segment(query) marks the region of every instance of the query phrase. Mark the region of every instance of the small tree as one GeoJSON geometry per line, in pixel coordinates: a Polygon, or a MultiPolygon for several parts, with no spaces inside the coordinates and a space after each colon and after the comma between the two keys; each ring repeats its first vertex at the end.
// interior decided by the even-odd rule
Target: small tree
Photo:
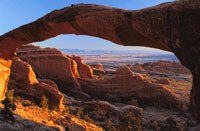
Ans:
{"type": "Polygon", "coordinates": [[[110,120],[108,120],[105,125],[106,130],[111,131],[117,131],[117,129],[113,126],[113,122],[110,120]]]}
{"type": "Polygon", "coordinates": [[[83,107],[79,107],[77,110],[76,115],[78,118],[81,118],[84,112],[83,111],[83,107]]]}
{"type": "Polygon", "coordinates": [[[39,105],[39,106],[43,108],[48,108],[48,100],[46,96],[44,95],[43,94],[42,99],[39,105]]]}
{"type": "Polygon", "coordinates": [[[94,121],[87,115],[89,114],[85,115],[84,115],[83,119],[88,122],[90,123],[94,123],[94,121]]]}
{"type": "Polygon", "coordinates": [[[137,116],[137,115],[132,112],[128,112],[122,117],[121,122],[122,122],[121,124],[121,128],[120,126],[121,130],[128,131],[141,131],[142,129],[141,118],[137,116]]]}
{"type": "Polygon", "coordinates": [[[14,103],[15,101],[13,96],[14,94],[14,90],[12,89],[13,90],[8,90],[6,93],[5,98],[2,102],[3,106],[4,104],[4,109],[1,110],[1,114],[2,114],[5,120],[11,120],[13,123],[15,120],[15,119],[13,115],[13,111],[16,110],[16,105],[14,103]]]}

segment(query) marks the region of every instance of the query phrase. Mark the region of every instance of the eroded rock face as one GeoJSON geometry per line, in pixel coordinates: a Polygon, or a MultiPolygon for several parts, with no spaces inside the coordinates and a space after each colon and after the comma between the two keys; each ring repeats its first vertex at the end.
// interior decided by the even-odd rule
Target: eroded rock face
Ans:
{"type": "Polygon", "coordinates": [[[9,60],[0,59],[0,75],[1,73],[0,78],[0,100],[3,100],[4,98],[5,93],[7,89],[7,85],[9,80],[10,72],[10,70],[12,62],[13,61],[9,60]]]}
{"type": "MultiPolygon", "coordinates": [[[[181,62],[184,65],[191,70],[193,77],[193,86],[191,94],[191,109],[197,120],[200,122],[200,103],[199,99],[200,95],[200,86],[199,82],[200,70],[199,56],[200,52],[199,50],[200,32],[199,33],[200,25],[199,23],[200,19],[200,0],[180,0],[178,1],[170,2],[153,7],[135,11],[119,9],[115,8],[96,5],[88,5],[82,4],[64,8],[60,10],[56,10],[37,20],[29,24],[20,27],[1,36],[0,37],[0,58],[5,59],[11,59],[13,56],[17,48],[28,43],[42,41],[56,36],[62,34],[75,34],[95,36],[108,40],[121,45],[138,46],[144,46],[156,48],[174,52],[181,62]]],[[[4,83],[0,89],[5,89],[5,85],[4,83]]],[[[9,75],[9,73],[4,73],[5,77],[9,75]]]]}
{"type": "Polygon", "coordinates": [[[61,92],[54,87],[53,87],[49,84],[44,82],[40,83],[37,79],[33,70],[32,69],[32,68],[28,63],[24,62],[18,58],[14,58],[13,61],[11,69],[11,73],[8,87],[11,89],[14,89],[15,93],[15,95],[20,95],[18,96],[24,97],[33,101],[34,102],[39,103],[44,95],[48,98],[48,102],[50,109],[62,109],[63,107],[62,103],[63,99],[63,96],[61,92]]]}
{"type": "Polygon", "coordinates": [[[54,81],[58,86],[61,91],[67,94],[71,93],[72,92],[81,92],[81,89],[79,84],[76,78],[80,77],[83,78],[91,78],[92,76],[92,71],[91,71],[89,66],[83,63],[82,62],[80,57],[76,56],[76,58],[62,54],[59,50],[51,48],[41,48],[31,45],[23,47],[17,52],[17,56],[31,65],[36,73],[38,78],[45,79],[49,79],[54,81]],[[75,59],[78,58],[80,59],[75,59]]]}
{"type": "Polygon", "coordinates": [[[81,78],[92,78],[93,76],[93,72],[92,68],[88,65],[83,63],[81,57],[73,55],[71,58],[75,61],[76,61],[76,62],[78,66],[78,71],[80,75],[81,78]]]}
{"type": "Polygon", "coordinates": [[[152,105],[158,107],[162,107],[182,110],[184,105],[184,102],[180,101],[176,95],[171,92],[163,85],[152,83],[148,80],[147,76],[131,72],[131,70],[127,67],[120,67],[116,72],[115,76],[109,79],[99,80],[89,80],[79,79],[79,81],[83,90],[83,91],[87,93],[95,98],[101,99],[113,102],[118,102],[120,101],[125,103],[134,99],[138,101],[140,106],[143,106],[144,104],[148,105],[152,105]]]}

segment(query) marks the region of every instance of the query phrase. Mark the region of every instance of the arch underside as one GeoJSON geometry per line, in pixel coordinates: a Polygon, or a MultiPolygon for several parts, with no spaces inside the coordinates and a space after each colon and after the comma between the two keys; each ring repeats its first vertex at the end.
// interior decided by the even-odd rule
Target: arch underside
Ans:
{"type": "Polygon", "coordinates": [[[191,97],[191,107],[198,121],[200,121],[200,83],[199,85],[200,77],[200,64],[199,60],[200,54],[199,46],[200,36],[200,0],[178,0],[180,1],[171,2],[148,8],[141,10],[126,10],[98,5],[80,4],[58,10],[56,10],[33,22],[15,29],[1,36],[0,37],[0,58],[5,60],[12,59],[16,51],[20,46],[34,42],[43,41],[50,38],[55,37],[61,34],[72,34],[93,36],[108,40],[120,45],[129,46],[145,46],[164,50],[174,52],[184,66],[190,69],[195,79],[193,79],[193,85],[191,97]]]}

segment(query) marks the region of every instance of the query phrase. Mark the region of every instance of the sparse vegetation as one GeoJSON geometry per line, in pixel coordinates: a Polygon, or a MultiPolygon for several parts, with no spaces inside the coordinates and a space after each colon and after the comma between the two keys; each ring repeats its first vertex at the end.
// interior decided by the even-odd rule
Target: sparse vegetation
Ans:
{"type": "Polygon", "coordinates": [[[40,103],[39,106],[43,108],[48,108],[48,100],[46,96],[44,95],[43,95],[40,103]]]}
{"type": "Polygon", "coordinates": [[[107,121],[105,126],[106,130],[113,131],[117,131],[117,130],[113,125],[112,121],[110,120],[107,121]]]}
{"type": "Polygon", "coordinates": [[[83,107],[79,107],[77,110],[76,115],[77,117],[86,121],[90,123],[94,123],[93,119],[89,117],[88,113],[84,112],[83,107]]]}
{"type": "Polygon", "coordinates": [[[79,107],[77,110],[76,115],[78,118],[81,118],[83,114],[83,107],[79,107]]]}
{"type": "Polygon", "coordinates": [[[13,115],[13,111],[17,109],[16,108],[14,101],[15,102],[13,95],[14,95],[14,91],[13,89],[11,90],[7,90],[5,97],[5,98],[2,102],[3,106],[4,104],[4,109],[1,110],[1,114],[2,114],[5,120],[11,120],[13,123],[15,120],[15,119],[13,115]]]}
{"type": "Polygon", "coordinates": [[[141,122],[142,124],[140,117],[139,117],[132,112],[130,112],[126,113],[123,117],[122,115],[121,121],[121,125],[120,130],[127,131],[142,131],[142,127],[141,122]]]}
{"type": "Polygon", "coordinates": [[[87,115],[89,114],[85,115],[84,115],[83,119],[88,122],[90,123],[94,123],[93,119],[92,119],[87,115]]]}
{"type": "Polygon", "coordinates": [[[105,79],[107,77],[101,74],[99,74],[98,77],[100,79],[105,79]]]}

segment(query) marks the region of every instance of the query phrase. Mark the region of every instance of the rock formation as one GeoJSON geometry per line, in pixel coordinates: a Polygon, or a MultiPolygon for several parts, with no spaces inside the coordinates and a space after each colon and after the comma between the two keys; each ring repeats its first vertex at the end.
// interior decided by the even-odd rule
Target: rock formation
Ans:
{"type": "MultiPolygon", "coordinates": [[[[199,51],[200,31],[199,33],[200,25],[199,23],[200,19],[200,0],[180,0],[178,1],[170,2],[153,7],[135,11],[119,9],[115,8],[96,5],[88,5],[82,4],[64,8],[59,10],[56,10],[37,20],[29,24],[20,27],[1,36],[0,37],[0,57],[3,61],[11,59],[15,55],[15,51],[21,46],[28,43],[42,41],[56,36],[62,34],[71,34],[96,36],[113,42],[117,44],[131,46],[144,46],[156,48],[174,52],[181,62],[184,65],[191,70],[193,77],[193,87],[191,93],[191,110],[196,118],[196,120],[200,122],[200,103],[199,99],[200,95],[200,76],[199,51]]],[[[2,93],[5,92],[6,81],[3,80],[8,80],[9,73],[8,68],[7,73],[3,73],[1,78],[4,84],[1,85],[2,93]]]]}
{"type": "Polygon", "coordinates": [[[39,82],[36,77],[34,71],[33,71],[31,66],[27,63],[22,61],[18,58],[14,58],[13,61],[11,69],[11,73],[8,87],[11,89],[14,89],[16,95],[27,98],[36,103],[39,103],[42,99],[43,96],[46,96],[48,99],[48,104],[50,109],[60,109],[64,108],[62,106],[63,96],[61,92],[57,89],[49,84],[44,82],[39,82]]]}
{"type": "MultiPolygon", "coordinates": [[[[80,86],[76,79],[73,77],[77,74],[73,74],[71,67],[71,63],[73,63],[73,61],[69,58],[56,49],[48,48],[44,49],[32,46],[29,46],[29,48],[26,47],[21,49],[17,52],[17,56],[24,61],[28,62],[33,68],[36,73],[38,78],[44,79],[48,79],[52,80],[57,84],[61,91],[67,93],[67,91],[72,91],[70,92],[77,91],[81,91],[80,86]]],[[[76,68],[76,66],[72,67],[75,68],[76,68]]],[[[78,69],[73,69],[76,70],[78,69]]]]}
{"type": "Polygon", "coordinates": [[[83,63],[80,57],[76,56],[70,56],[63,54],[58,50],[53,48],[41,48],[36,46],[30,45],[27,46],[24,46],[18,50],[17,55],[18,57],[24,61],[28,62],[33,68],[36,73],[38,78],[45,79],[49,79],[54,81],[58,86],[61,91],[67,94],[71,94],[75,92],[81,92],[81,89],[79,84],[77,80],[75,79],[80,77],[83,78],[92,78],[92,71],[89,66],[83,63]]]}
{"type": "Polygon", "coordinates": [[[81,83],[82,90],[90,95],[95,98],[113,102],[117,102],[128,103],[129,101],[136,100],[138,101],[140,106],[148,105],[152,105],[158,107],[162,107],[182,110],[184,105],[184,102],[180,101],[177,96],[168,90],[168,89],[161,85],[149,82],[147,76],[144,76],[140,74],[132,73],[130,69],[127,67],[120,67],[116,72],[115,76],[109,79],[99,80],[95,80],[79,79],[80,85],[81,83]]]}
{"type": "Polygon", "coordinates": [[[71,58],[77,63],[78,67],[78,71],[79,73],[81,78],[92,78],[93,76],[93,71],[89,65],[83,63],[81,57],[73,55],[71,58]]]}
{"type": "Polygon", "coordinates": [[[10,74],[11,70],[10,72],[11,68],[10,70],[12,63],[12,62],[13,61],[9,60],[0,59],[0,74],[1,72],[0,81],[0,100],[4,99],[4,96],[7,89],[7,86],[9,79],[10,74]]]}
{"type": "Polygon", "coordinates": [[[140,108],[135,106],[129,105],[127,105],[119,107],[113,105],[108,102],[102,101],[91,101],[84,103],[83,108],[83,112],[93,119],[94,121],[95,119],[95,124],[101,126],[105,128],[106,121],[111,121],[113,125],[118,126],[120,126],[123,122],[122,117],[126,115],[126,114],[131,112],[132,113],[139,117],[141,117],[142,113],[143,113],[143,109],[140,108]]]}

